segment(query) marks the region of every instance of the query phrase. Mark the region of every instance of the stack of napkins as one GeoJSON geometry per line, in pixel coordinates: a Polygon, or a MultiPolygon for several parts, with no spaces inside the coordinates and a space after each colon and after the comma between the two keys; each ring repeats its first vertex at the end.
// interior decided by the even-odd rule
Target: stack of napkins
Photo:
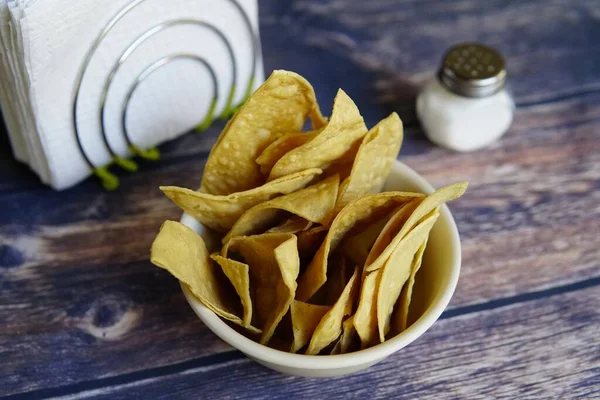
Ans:
{"type": "Polygon", "coordinates": [[[45,183],[57,189],[68,188],[93,173],[99,176],[108,189],[119,184],[112,172],[117,168],[136,170],[136,157],[154,159],[159,155],[153,147],[184,133],[195,127],[205,128],[215,118],[229,115],[264,78],[258,33],[258,13],[256,0],[0,0],[0,103],[15,157],[30,166],[45,183]]]}

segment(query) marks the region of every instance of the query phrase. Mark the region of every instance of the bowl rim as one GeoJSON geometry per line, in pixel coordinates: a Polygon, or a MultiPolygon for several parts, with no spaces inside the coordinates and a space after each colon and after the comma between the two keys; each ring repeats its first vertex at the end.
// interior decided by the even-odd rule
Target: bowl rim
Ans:
{"type": "MultiPolygon", "coordinates": [[[[210,310],[200,303],[184,284],[180,285],[188,302],[193,310],[209,329],[228,344],[250,357],[264,362],[297,369],[306,369],[321,370],[346,368],[354,365],[374,363],[401,349],[415,340],[428,330],[441,315],[448,305],[457,285],[461,266],[461,249],[459,233],[453,217],[447,205],[443,205],[440,209],[440,220],[445,220],[451,237],[450,246],[453,250],[450,276],[447,285],[443,291],[425,311],[420,318],[404,331],[389,340],[369,348],[345,354],[335,355],[314,355],[296,354],[274,349],[256,342],[239,333],[228,325],[210,310]]],[[[424,178],[411,168],[400,161],[396,161],[390,174],[398,174],[407,178],[427,194],[433,193],[434,189],[424,178]]],[[[201,225],[192,217],[184,212],[180,221],[184,224],[195,230],[194,226],[201,225]]]]}

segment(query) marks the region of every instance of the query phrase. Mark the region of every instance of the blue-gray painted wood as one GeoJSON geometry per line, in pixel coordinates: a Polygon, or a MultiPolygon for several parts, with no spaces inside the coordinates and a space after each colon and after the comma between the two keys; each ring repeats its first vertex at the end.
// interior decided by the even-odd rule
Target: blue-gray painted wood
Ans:
{"type": "Polygon", "coordinates": [[[91,395],[121,397],[249,395],[332,395],[348,393],[414,398],[519,397],[599,397],[597,306],[600,251],[597,223],[600,218],[600,62],[600,1],[394,1],[308,0],[291,2],[261,1],[261,31],[266,72],[279,68],[298,71],[313,82],[323,110],[329,109],[337,87],[342,87],[356,100],[369,126],[393,110],[400,112],[407,132],[400,158],[437,185],[464,179],[472,182],[467,195],[451,205],[463,238],[463,268],[460,283],[451,305],[456,316],[439,322],[431,332],[391,360],[353,377],[325,381],[284,378],[251,363],[215,337],[199,321],[186,304],[174,280],[147,262],[149,246],[163,219],[178,219],[180,212],[157,191],[159,183],[198,187],[205,158],[223,125],[220,121],[203,134],[191,133],[162,147],[162,161],[144,164],[140,172],[122,177],[123,190],[106,194],[93,179],[65,192],[54,192],[13,159],[4,133],[0,139],[0,395],[30,392],[37,396],[78,392],[91,395]],[[414,97],[419,85],[434,73],[441,54],[449,44],[465,40],[481,40],[499,48],[507,57],[511,86],[519,107],[511,131],[494,147],[471,154],[454,154],[435,147],[424,138],[414,116],[414,97]],[[573,289],[562,295],[552,291],[564,287],[573,289]],[[533,301],[526,301],[530,292],[541,294],[533,301]],[[488,308],[507,303],[506,308],[488,308]]]}
{"type": "MultiPolygon", "coordinates": [[[[113,379],[110,385],[95,388],[92,383],[69,388],[77,396],[99,399],[122,399],[150,396],[157,399],[178,398],[234,399],[311,398],[436,399],[540,398],[596,398],[600,395],[599,368],[600,340],[590,340],[597,332],[597,326],[600,321],[600,312],[593,302],[600,296],[600,285],[590,288],[491,310],[476,312],[440,321],[419,340],[368,370],[345,377],[329,379],[311,379],[285,376],[273,373],[237,353],[228,353],[210,365],[185,365],[179,370],[164,371],[161,375],[148,374],[132,381],[124,377],[113,379]]],[[[41,395],[61,395],[61,388],[37,393],[41,395]]]]}

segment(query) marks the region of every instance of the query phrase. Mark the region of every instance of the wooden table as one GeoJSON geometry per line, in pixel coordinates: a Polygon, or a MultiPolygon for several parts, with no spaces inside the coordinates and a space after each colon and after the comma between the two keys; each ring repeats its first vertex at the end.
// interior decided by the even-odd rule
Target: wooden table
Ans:
{"type": "Polygon", "coordinates": [[[4,134],[0,150],[0,394],[35,398],[58,397],[130,398],[325,397],[450,399],[467,398],[600,398],[600,1],[541,1],[347,0],[261,1],[261,29],[266,72],[278,67],[297,71],[313,82],[324,111],[330,108],[335,91],[341,86],[356,100],[369,126],[395,109],[405,121],[406,138],[400,158],[438,186],[463,179],[472,182],[466,196],[451,205],[462,236],[464,262],[459,286],[447,312],[422,338],[380,364],[349,377],[324,380],[283,376],[257,365],[215,337],[190,310],[175,279],[148,263],[148,250],[161,221],[179,218],[181,212],[157,191],[159,183],[198,187],[206,155],[223,125],[219,122],[204,135],[190,134],[164,147],[163,160],[123,179],[123,190],[107,194],[91,179],[71,190],[57,193],[43,186],[30,171],[13,160],[4,134]],[[518,107],[511,131],[491,148],[470,154],[454,154],[433,146],[424,137],[414,117],[415,89],[434,73],[444,50],[453,42],[480,40],[499,49],[507,58],[510,82],[518,107]]]}

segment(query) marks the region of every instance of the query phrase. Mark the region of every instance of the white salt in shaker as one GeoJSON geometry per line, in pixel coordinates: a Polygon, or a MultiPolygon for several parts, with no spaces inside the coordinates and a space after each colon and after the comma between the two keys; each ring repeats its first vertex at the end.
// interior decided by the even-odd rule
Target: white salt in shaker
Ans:
{"type": "Polygon", "coordinates": [[[450,48],[445,55],[437,77],[426,84],[417,99],[417,113],[427,137],[435,144],[457,151],[472,151],[483,147],[495,141],[506,132],[513,118],[514,102],[505,87],[506,73],[504,60],[498,52],[484,45],[473,43],[465,43],[450,48]]]}

